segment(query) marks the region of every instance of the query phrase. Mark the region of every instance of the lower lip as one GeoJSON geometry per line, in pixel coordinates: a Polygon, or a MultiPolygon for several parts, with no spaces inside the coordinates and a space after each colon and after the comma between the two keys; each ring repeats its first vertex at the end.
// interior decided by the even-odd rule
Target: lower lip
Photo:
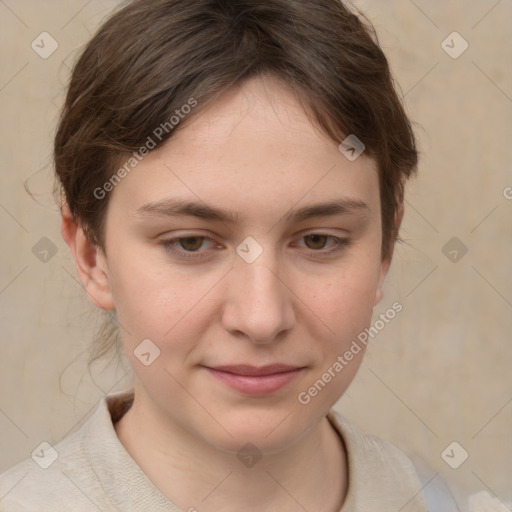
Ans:
{"type": "Polygon", "coordinates": [[[279,391],[296,378],[301,370],[300,368],[292,371],[261,376],[240,375],[214,369],[210,368],[206,368],[212,375],[230,387],[244,394],[254,396],[265,396],[279,391]]]}

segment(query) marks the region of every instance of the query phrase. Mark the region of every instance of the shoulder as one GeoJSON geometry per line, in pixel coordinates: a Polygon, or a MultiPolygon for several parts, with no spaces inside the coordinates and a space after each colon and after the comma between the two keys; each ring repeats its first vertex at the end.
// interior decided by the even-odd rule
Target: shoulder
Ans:
{"type": "Polygon", "coordinates": [[[95,496],[102,496],[101,485],[95,473],[86,449],[88,438],[92,435],[91,427],[94,423],[98,427],[98,416],[108,411],[100,411],[102,404],[100,403],[95,415],[87,420],[80,429],[53,446],[45,442],[40,444],[30,457],[0,475],[0,512],[46,512],[58,510],[62,512],[73,511],[79,512],[94,509],[99,506],[102,511],[114,510],[107,503],[95,503],[95,496]]]}
{"type": "Polygon", "coordinates": [[[407,471],[413,478],[417,478],[412,462],[400,449],[390,442],[370,433],[366,433],[341,414],[332,408],[327,417],[341,436],[345,444],[349,461],[354,465],[354,469],[362,469],[364,466],[365,471],[381,470],[385,468],[389,473],[396,473],[401,474],[407,471]]]}
{"type": "Polygon", "coordinates": [[[449,512],[456,512],[458,509],[442,478],[420,459],[411,460],[405,453],[392,443],[372,434],[363,431],[338,412],[331,408],[327,417],[343,439],[347,453],[349,469],[349,480],[355,481],[351,490],[349,482],[349,493],[347,498],[362,509],[373,510],[372,505],[385,500],[402,511],[449,512]]]}
{"type": "Polygon", "coordinates": [[[411,460],[420,480],[429,512],[460,512],[460,509],[447,483],[440,474],[436,471],[422,458],[418,456],[413,456],[411,460]]]}
{"type": "MultiPolygon", "coordinates": [[[[82,477],[90,474],[87,462],[83,455],[80,438],[72,436],[53,447],[47,443],[34,452],[33,456],[21,462],[1,475],[0,476],[0,512],[48,511],[48,505],[54,510],[71,510],[69,507],[71,503],[80,504],[82,498],[79,486],[75,481],[77,474],[82,473],[82,477]]],[[[77,506],[76,510],[83,510],[77,506]]]]}

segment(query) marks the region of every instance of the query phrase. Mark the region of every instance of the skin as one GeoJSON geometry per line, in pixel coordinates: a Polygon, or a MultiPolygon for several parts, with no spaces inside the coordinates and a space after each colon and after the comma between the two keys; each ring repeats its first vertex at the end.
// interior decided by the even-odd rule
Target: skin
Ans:
{"type": "MultiPolygon", "coordinates": [[[[110,193],[106,225],[106,252],[90,243],[64,205],[61,231],[73,254],[79,274],[90,300],[100,308],[117,310],[125,351],[134,371],[135,404],[115,426],[120,441],[158,489],[184,511],[195,506],[199,512],[227,511],[302,511],[339,512],[347,492],[347,463],[344,445],[325,415],[347,388],[360,366],[363,350],[306,406],[297,400],[348,348],[360,332],[370,325],[373,308],[381,300],[383,283],[391,260],[381,260],[381,222],[378,177],[375,162],[364,155],[350,162],[332,141],[312,124],[291,91],[275,79],[258,77],[236,87],[177,130],[165,145],[151,152],[110,193]],[[279,362],[304,368],[284,388],[265,396],[247,396],[214,377],[204,366],[239,364],[262,366],[279,362]],[[143,204],[171,198],[203,202],[238,214],[236,224],[188,216],[142,215],[135,213],[143,204]],[[347,213],[288,222],[283,215],[303,206],[344,198],[365,202],[368,207],[347,213]],[[160,356],[149,366],[142,365],[133,352],[143,339],[150,339],[160,350],[160,356]],[[235,250],[250,235],[264,251],[253,263],[246,263],[235,250]],[[235,455],[248,441],[258,448],[263,456],[254,467],[246,467],[235,455]],[[198,251],[192,260],[169,252],[161,242],[172,237],[207,237],[173,245],[183,253],[198,251]],[[350,244],[326,256],[334,246],[331,236],[349,239],[350,244]],[[329,236],[311,237],[314,232],[329,236]]],[[[403,209],[398,210],[395,220],[400,225],[403,209]]]]}

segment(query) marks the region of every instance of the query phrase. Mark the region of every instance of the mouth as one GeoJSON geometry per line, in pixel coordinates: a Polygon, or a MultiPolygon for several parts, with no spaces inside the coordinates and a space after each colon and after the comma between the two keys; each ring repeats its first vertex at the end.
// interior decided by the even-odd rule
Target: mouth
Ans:
{"type": "Polygon", "coordinates": [[[232,389],[244,394],[254,396],[264,396],[272,394],[284,388],[294,380],[306,368],[281,364],[275,364],[260,367],[256,367],[248,365],[237,365],[210,367],[204,367],[212,376],[232,389]]]}

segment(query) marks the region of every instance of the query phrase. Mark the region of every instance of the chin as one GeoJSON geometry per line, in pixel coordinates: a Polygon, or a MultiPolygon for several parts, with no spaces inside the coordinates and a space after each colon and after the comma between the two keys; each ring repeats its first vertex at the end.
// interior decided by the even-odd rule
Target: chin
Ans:
{"type": "Polygon", "coordinates": [[[221,450],[237,454],[248,443],[255,446],[260,451],[267,454],[282,452],[297,442],[320,422],[323,417],[322,413],[314,414],[313,408],[308,411],[295,406],[274,408],[268,407],[240,407],[237,411],[233,410],[219,421],[225,429],[220,428],[218,424],[214,431],[201,425],[202,437],[209,444],[221,450]]]}

